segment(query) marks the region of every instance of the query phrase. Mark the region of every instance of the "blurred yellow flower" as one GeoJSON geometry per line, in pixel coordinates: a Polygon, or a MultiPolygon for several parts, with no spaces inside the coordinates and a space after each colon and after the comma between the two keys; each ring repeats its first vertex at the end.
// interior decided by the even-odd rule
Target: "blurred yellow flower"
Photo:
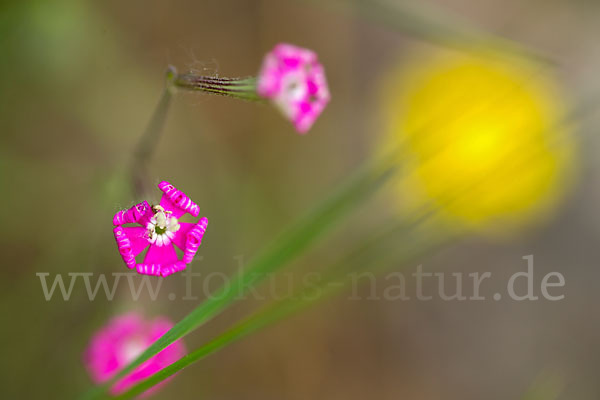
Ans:
{"type": "Polygon", "coordinates": [[[565,190],[574,158],[574,143],[565,120],[565,108],[551,81],[540,66],[492,55],[478,56],[445,52],[416,62],[410,67],[396,71],[386,83],[384,108],[385,112],[386,132],[382,144],[385,151],[393,151],[393,157],[404,165],[400,178],[394,181],[394,189],[404,211],[412,212],[426,204],[434,204],[443,219],[454,226],[499,231],[511,231],[544,215],[553,208],[565,190]]]}

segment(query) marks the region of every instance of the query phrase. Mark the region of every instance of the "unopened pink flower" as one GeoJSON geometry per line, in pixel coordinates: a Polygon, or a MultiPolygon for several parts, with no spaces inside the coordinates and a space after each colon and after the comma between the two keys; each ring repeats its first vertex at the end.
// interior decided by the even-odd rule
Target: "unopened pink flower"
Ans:
{"type": "Polygon", "coordinates": [[[199,215],[199,206],[168,182],[164,181],[157,186],[163,193],[160,204],[151,206],[145,201],[128,209],[117,212],[113,218],[114,234],[120,253],[128,268],[136,268],[137,273],[164,277],[184,269],[191,262],[197,251],[209,221],[204,216],[196,223],[179,222],[179,218],[184,214],[188,213],[195,217],[199,215]],[[142,263],[136,263],[136,257],[148,247],[147,252],[142,263]],[[183,251],[183,256],[178,258],[174,245],[183,251]],[[123,226],[133,224],[138,226],[123,226]]]}
{"type": "Polygon", "coordinates": [[[324,109],[330,99],[330,95],[323,67],[319,62],[317,56],[313,51],[288,44],[281,44],[275,45],[275,48],[265,56],[262,67],[258,77],[257,91],[260,96],[271,99],[283,113],[292,122],[299,133],[306,133],[324,109]]]}
{"type": "MultiPolygon", "coordinates": [[[[94,383],[102,383],[109,380],[136,358],[154,342],[172,328],[173,324],[166,318],[160,317],[148,322],[136,314],[126,314],[112,319],[93,336],[84,354],[84,363],[94,383]]],[[[119,394],[176,361],[185,355],[185,348],[182,341],[178,340],[153,357],[143,363],[126,376],[116,382],[110,389],[112,394],[119,394]]],[[[146,391],[143,395],[151,394],[166,382],[166,381],[146,391]]]]}

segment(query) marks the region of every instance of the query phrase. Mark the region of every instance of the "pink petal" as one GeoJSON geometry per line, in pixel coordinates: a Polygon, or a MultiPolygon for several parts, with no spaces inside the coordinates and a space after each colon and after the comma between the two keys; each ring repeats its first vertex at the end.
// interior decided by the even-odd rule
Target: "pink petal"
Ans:
{"type": "Polygon", "coordinates": [[[123,227],[123,229],[128,238],[130,239],[132,252],[135,257],[148,247],[150,244],[147,238],[147,232],[146,228],[140,227],[123,227]]]}
{"type": "Polygon", "coordinates": [[[114,376],[124,365],[121,357],[120,352],[123,341],[137,334],[144,329],[145,323],[138,314],[126,314],[112,319],[109,323],[94,335],[84,354],[84,363],[88,370],[94,382],[99,383],[105,382],[114,376]]]}
{"type": "Polygon", "coordinates": [[[174,248],[172,242],[167,245],[159,246],[155,245],[151,245],[144,259],[144,264],[150,264],[167,265],[172,264],[178,261],[177,255],[174,248]]]}
{"type": "Polygon", "coordinates": [[[257,82],[257,91],[260,96],[271,99],[274,103],[293,124],[299,133],[306,133],[312,126],[329,101],[330,96],[323,68],[313,51],[288,44],[283,43],[278,45],[265,56],[257,82]]]}
{"type": "Polygon", "coordinates": [[[184,263],[189,264],[193,259],[201,243],[202,239],[207,227],[208,221],[207,217],[202,217],[198,222],[189,232],[186,236],[186,241],[183,260],[184,263]]]}
{"type": "Polygon", "coordinates": [[[131,241],[126,235],[122,226],[116,226],[113,230],[114,236],[117,243],[118,249],[121,256],[128,268],[134,268],[136,263],[135,260],[135,255],[133,254],[131,241]]]}
{"type": "Polygon", "coordinates": [[[146,200],[126,210],[122,210],[116,213],[113,218],[113,225],[117,226],[129,223],[136,223],[149,211],[150,207],[146,200]]]}
{"type": "Polygon", "coordinates": [[[167,210],[172,212],[174,217],[178,218],[186,212],[190,213],[191,215],[195,217],[199,215],[200,210],[199,206],[195,203],[184,193],[173,186],[173,185],[166,181],[161,181],[158,186],[160,190],[164,193],[161,199],[160,205],[167,210]]]}
{"type": "Polygon", "coordinates": [[[307,80],[308,94],[311,95],[315,95],[318,91],[318,86],[314,80],[307,80]]]}
{"type": "Polygon", "coordinates": [[[141,264],[137,264],[136,266],[136,270],[139,274],[144,275],[157,276],[161,276],[161,265],[159,264],[147,264],[143,263],[141,264]]]}
{"type": "Polygon", "coordinates": [[[157,340],[173,327],[173,323],[165,318],[159,317],[154,319],[150,325],[149,338],[152,342],[157,340]]]}
{"type": "Polygon", "coordinates": [[[170,211],[172,216],[178,219],[183,215],[185,214],[185,211],[177,206],[171,202],[169,197],[165,194],[163,194],[161,198],[160,205],[160,206],[164,208],[165,210],[170,211]]]}
{"type": "MultiPolygon", "coordinates": [[[[148,347],[171,328],[173,324],[165,318],[158,318],[150,322],[146,322],[136,314],[130,314],[115,318],[109,322],[107,326],[94,335],[84,355],[84,362],[95,382],[101,383],[110,379],[130,361],[127,351],[127,345],[133,341],[141,341],[144,348],[148,347]]],[[[182,341],[178,340],[153,357],[143,363],[131,373],[126,376],[111,387],[110,392],[114,394],[121,393],[140,381],[157,372],[184,356],[185,348],[182,341]]],[[[170,380],[165,380],[164,382],[143,393],[142,398],[153,392],[170,380]]]]}
{"type": "Polygon", "coordinates": [[[184,250],[185,248],[186,237],[189,230],[193,228],[196,224],[195,223],[191,223],[179,222],[180,228],[175,234],[174,238],[172,239],[172,243],[174,243],[179,249],[184,250]]]}
{"type": "Polygon", "coordinates": [[[186,268],[186,264],[182,261],[179,261],[175,263],[167,266],[162,266],[161,269],[160,273],[162,277],[165,277],[175,273],[183,270],[186,268]]]}

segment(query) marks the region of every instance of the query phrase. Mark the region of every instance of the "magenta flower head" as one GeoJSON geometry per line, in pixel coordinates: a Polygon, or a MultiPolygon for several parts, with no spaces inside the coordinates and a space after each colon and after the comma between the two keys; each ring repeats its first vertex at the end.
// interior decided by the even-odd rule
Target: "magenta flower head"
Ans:
{"type": "MultiPolygon", "coordinates": [[[[140,316],[136,314],[126,314],[112,319],[93,336],[84,354],[84,363],[94,383],[102,383],[109,380],[136,358],[154,342],[172,328],[173,324],[165,318],[160,317],[150,321],[146,321],[140,316]]],[[[124,392],[134,385],[166,367],[185,355],[185,348],[182,341],[178,340],[153,357],[146,361],[113,385],[110,391],[113,395],[124,392]]],[[[164,384],[164,382],[146,391],[143,395],[151,394],[164,384]]]]}
{"type": "Polygon", "coordinates": [[[262,67],[258,77],[257,92],[261,96],[272,100],[289,120],[293,123],[297,131],[302,134],[307,132],[324,109],[330,99],[330,95],[323,67],[319,62],[317,56],[313,51],[288,44],[277,44],[274,49],[265,56],[262,67]]]}
{"type": "Polygon", "coordinates": [[[178,221],[183,214],[188,213],[195,217],[199,215],[199,206],[168,182],[164,181],[157,186],[163,193],[160,204],[151,206],[145,201],[128,209],[117,212],[113,218],[114,234],[120,253],[128,268],[136,268],[137,272],[141,274],[165,277],[183,269],[191,262],[197,251],[207,227],[208,221],[204,216],[196,223],[187,223],[178,221]],[[142,263],[137,263],[135,257],[148,248],[142,263]],[[174,245],[183,251],[183,255],[181,259],[177,255],[174,245]]]}

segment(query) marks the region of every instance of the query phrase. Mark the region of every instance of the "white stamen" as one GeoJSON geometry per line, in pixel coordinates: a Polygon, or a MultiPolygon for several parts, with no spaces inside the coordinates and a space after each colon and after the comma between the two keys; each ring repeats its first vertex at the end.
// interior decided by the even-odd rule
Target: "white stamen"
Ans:
{"type": "Polygon", "coordinates": [[[155,218],[156,218],[156,222],[159,227],[163,229],[166,228],[167,224],[167,219],[164,212],[161,211],[161,212],[156,213],[155,218]]]}

